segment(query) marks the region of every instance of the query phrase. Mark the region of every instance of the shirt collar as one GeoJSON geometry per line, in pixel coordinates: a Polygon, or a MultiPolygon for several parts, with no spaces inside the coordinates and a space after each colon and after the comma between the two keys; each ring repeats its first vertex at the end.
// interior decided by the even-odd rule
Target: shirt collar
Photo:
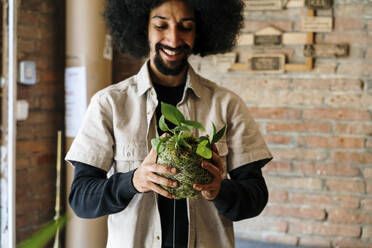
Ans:
{"type": "MultiPolygon", "coordinates": [[[[137,75],[138,93],[139,95],[143,95],[148,90],[153,88],[153,84],[152,84],[150,75],[148,67],[149,59],[143,64],[143,65],[137,75]]],[[[186,78],[185,93],[190,88],[199,99],[201,96],[201,86],[199,82],[199,77],[195,72],[190,64],[189,65],[189,66],[186,78]]]]}

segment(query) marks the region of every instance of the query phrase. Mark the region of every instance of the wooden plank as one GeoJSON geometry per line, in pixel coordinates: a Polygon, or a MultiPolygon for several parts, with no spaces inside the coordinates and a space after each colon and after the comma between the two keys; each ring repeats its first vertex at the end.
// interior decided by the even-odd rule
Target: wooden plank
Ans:
{"type": "Polygon", "coordinates": [[[251,11],[270,10],[282,10],[283,8],[282,0],[245,0],[245,6],[246,10],[251,11]]]}
{"type": "Polygon", "coordinates": [[[233,52],[228,53],[215,55],[213,57],[214,65],[221,70],[227,71],[232,65],[236,62],[237,54],[233,52]]]}
{"type": "Polygon", "coordinates": [[[282,39],[283,39],[282,43],[285,45],[289,45],[306,44],[307,42],[307,33],[283,33],[282,39]]]}
{"type": "Polygon", "coordinates": [[[302,28],[302,31],[309,32],[331,32],[333,27],[333,18],[331,17],[310,17],[310,16],[303,19],[301,24],[302,28]]]}
{"type": "Polygon", "coordinates": [[[238,37],[237,45],[241,46],[246,45],[253,45],[254,35],[250,34],[243,34],[238,37]]]}
{"type": "Polygon", "coordinates": [[[307,57],[319,58],[334,57],[344,57],[348,56],[349,52],[349,44],[343,43],[339,43],[341,44],[315,44],[313,45],[309,44],[305,45],[304,50],[304,56],[307,57]]]}
{"type": "Polygon", "coordinates": [[[253,72],[274,73],[283,73],[284,71],[285,59],[285,55],[283,54],[255,54],[254,56],[253,54],[249,60],[251,66],[250,67],[253,72]]]}
{"type": "Polygon", "coordinates": [[[308,68],[306,64],[286,64],[285,66],[285,70],[288,71],[308,71],[308,68]]]}
{"type": "Polygon", "coordinates": [[[284,7],[287,8],[295,8],[304,7],[305,5],[305,0],[291,0],[287,1],[287,2],[284,7]]]}
{"type": "Polygon", "coordinates": [[[282,43],[282,35],[255,35],[254,38],[254,45],[257,46],[264,46],[277,45],[281,45],[282,43]]]}
{"type": "Polygon", "coordinates": [[[324,10],[332,8],[333,4],[333,1],[331,0],[306,0],[305,3],[306,7],[310,9],[317,10],[324,10]]]}

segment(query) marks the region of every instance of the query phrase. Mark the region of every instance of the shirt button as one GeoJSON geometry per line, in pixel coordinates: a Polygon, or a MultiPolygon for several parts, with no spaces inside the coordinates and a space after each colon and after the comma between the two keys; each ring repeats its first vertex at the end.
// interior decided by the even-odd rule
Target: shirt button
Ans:
{"type": "Polygon", "coordinates": [[[155,239],[160,240],[160,237],[158,236],[155,237],[157,238],[155,239]]]}

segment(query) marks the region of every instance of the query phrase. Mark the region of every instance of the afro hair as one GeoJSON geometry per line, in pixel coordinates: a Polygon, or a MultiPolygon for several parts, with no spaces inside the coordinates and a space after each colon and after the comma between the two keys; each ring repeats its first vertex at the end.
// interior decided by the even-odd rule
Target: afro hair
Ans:
{"type": "MultiPolygon", "coordinates": [[[[184,0],[188,5],[194,9],[196,21],[196,38],[193,53],[202,56],[227,52],[233,48],[236,42],[236,37],[243,25],[243,18],[242,13],[244,6],[242,0],[184,0]]],[[[149,46],[147,33],[148,27],[148,21],[151,10],[156,7],[169,0],[106,0],[104,18],[109,29],[117,45],[122,53],[128,53],[136,58],[143,58],[149,55],[149,46]]]]}

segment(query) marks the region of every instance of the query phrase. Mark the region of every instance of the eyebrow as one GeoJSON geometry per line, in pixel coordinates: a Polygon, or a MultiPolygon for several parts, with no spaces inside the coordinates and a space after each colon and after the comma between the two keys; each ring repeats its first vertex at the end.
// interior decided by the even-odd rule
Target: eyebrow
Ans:
{"type": "MultiPolygon", "coordinates": [[[[194,21],[195,23],[195,18],[191,17],[185,17],[187,18],[183,18],[179,21],[181,22],[186,21],[194,21]]],[[[152,17],[152,19],[156,19],[157,18],[163,20],[167,20],[169,19],[163,16],[156,15],[152,17]]]]}

